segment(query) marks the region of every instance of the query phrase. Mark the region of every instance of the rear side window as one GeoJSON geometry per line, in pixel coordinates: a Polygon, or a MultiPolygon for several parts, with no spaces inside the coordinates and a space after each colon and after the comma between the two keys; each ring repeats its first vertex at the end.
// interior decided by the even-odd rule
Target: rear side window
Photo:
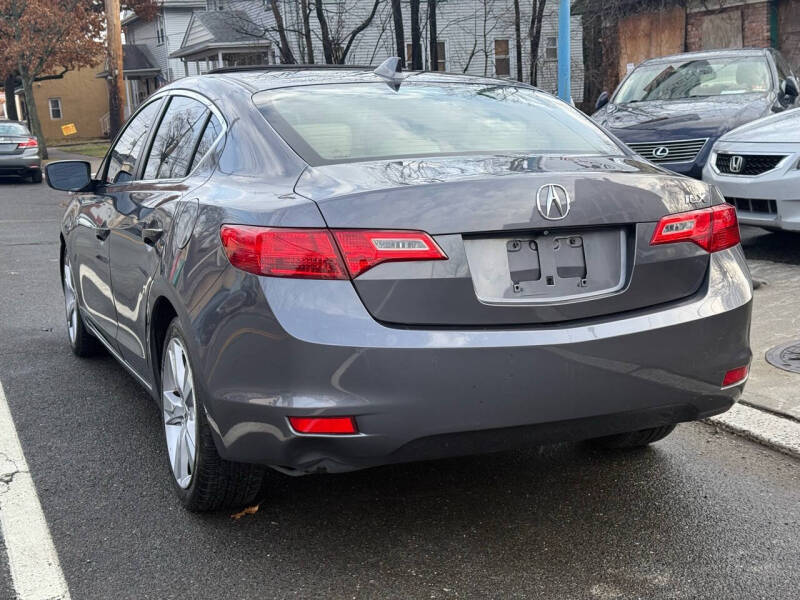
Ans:
{"type": "Polygon", "coordinates": [[[204,104],[194,99],[183,96],[175,96],[171,100],[157,131],[147,162],[144,175],[144,180],[183,178],[188,174],[194,150],[210,111],[204,104]]]}
{"type": "Polygon", "coordinates": [[[23,136],[30,135],[26,127],[20,124],[16,123],[4,123],[0,122],[0,136],[23,136]]]}
{"type": "Polygon", "coordinates": [[[107,183],[121,183],[132,180],[135,176],[135,170],[137,162],[142,153],[145,143],[157,117],[162,103],[160,99],[142,108],[128,123],[123,133],[109,154],[108,165],[105,178],[107,183]]]}
{"type": "Polygon", "coordinates": [[[268,121],[305,161],[313,165],[377,159],[456,154],[489,154],[496,153],[621,155],[621,149],[586,117],[552,97],[532,89],[500,84],[434,84],[405,82],[396,92],[384,83],[314,85],[261,92],[254,97],[257,106],[268,121]]]}
{"type": "Polygon", "coordinates": [[[199,141],[189,172],[193,171],[209,150],[214,142],[223,130],[220,122],[215,115],[212,114],[207,124],[199,141]]]}

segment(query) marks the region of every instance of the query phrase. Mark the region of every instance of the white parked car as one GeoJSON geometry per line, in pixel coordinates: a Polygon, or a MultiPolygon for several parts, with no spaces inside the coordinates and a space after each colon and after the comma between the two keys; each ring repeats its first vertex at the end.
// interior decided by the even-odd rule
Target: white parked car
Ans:
{"type": "Polygon", "coordinates": [[[795,109],[751,122],[737,128],[722,136],[715,144],[703,172],[704,181],[716,185],[729,203],[737,208],[740,223],[762,227],[772,230],[800,231],[800,109],[795,109]]]}

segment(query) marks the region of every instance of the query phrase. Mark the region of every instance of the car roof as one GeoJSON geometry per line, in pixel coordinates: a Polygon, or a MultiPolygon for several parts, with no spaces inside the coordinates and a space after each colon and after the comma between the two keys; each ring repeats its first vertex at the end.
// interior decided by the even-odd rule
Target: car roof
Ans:
{"type": "Polygon", "coordinates": [[[641,64],[655,64],[663,62],[673,62],[677,60],[698,60],[718,58],[741,57],[766,56],[770,50],[763,48],[744,48],[742,49],[729,49],[701,51],[677,54],[649,59],[642,62],[641,64]]]}
{"type": "MultiPolygon", "coordinates": [[[[207,80],[212,79],[236,83],[254,92],[265,91],[280,88],[335,83],[386,83],[385,79],[375,75],[371,66],[353,67],[342,65],[324,65],[302,66],[286,65],[288,66],[270,66],[263,68],[254,67],[247,69],[224,69],[200,76],[207,80]]],[[[432,82],[443,83],[460,83],[508,85],[532,87],[524,83],[510,80],[441,72],[409,71],[401,74],[405,81],[420,83],[432,82]]]]}

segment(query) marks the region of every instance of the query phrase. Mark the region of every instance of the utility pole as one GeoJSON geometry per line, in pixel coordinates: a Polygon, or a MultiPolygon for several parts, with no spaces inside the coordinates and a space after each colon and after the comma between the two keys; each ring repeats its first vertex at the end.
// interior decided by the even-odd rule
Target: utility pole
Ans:
{"type": "Polygon", "coordinates": [[[125,95],[123,75],[123,62],[120,15],[120,0],[105,0],[105,9],[107,25],[106,32],[107,70],[109,74],[107,79],[109,98],[109,114],[110,136],[112,140],[120,130],[124,121],[124,101],[125,95]]]}
{"type": "Polygon", "coordinates": [[[557,75],[558,73],[558,96],[566,102],[571,102],[571,79],[570,66],[571,56],[570,39],[571,11],[570,0],[560,0],[558,20],[557,54],[558,60],[557,75]]]}

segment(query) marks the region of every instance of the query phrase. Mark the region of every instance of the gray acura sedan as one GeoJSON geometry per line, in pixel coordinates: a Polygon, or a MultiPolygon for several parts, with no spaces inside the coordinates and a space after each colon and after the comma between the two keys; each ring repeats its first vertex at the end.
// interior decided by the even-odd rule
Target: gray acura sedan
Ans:
{"type": "Polygon", "coordinates": [[[237,69],[183,79],[158,91],[129,119],[93,180],[86,162],[50,163],[46,174],[52,187],[73,192],[61,228],[61,271],[70,344],[79,357],[104,347],[151,393],[163,417],[166,456],[175,489],[187,509],[206,510],[247,503],[258,493],[266,467],[292,474],[344,471],[391,463],[490,451],[555,441],[592,439],[607,447],[640,447],[667,436],[676,424],[727,411],[739,397],[752,359],[748,340],[752,293],[734,208],[707,184],[672,174],[642,160],[569,105],[522,83],[436,73],[384,73],[370,68],[237,69]]]}

